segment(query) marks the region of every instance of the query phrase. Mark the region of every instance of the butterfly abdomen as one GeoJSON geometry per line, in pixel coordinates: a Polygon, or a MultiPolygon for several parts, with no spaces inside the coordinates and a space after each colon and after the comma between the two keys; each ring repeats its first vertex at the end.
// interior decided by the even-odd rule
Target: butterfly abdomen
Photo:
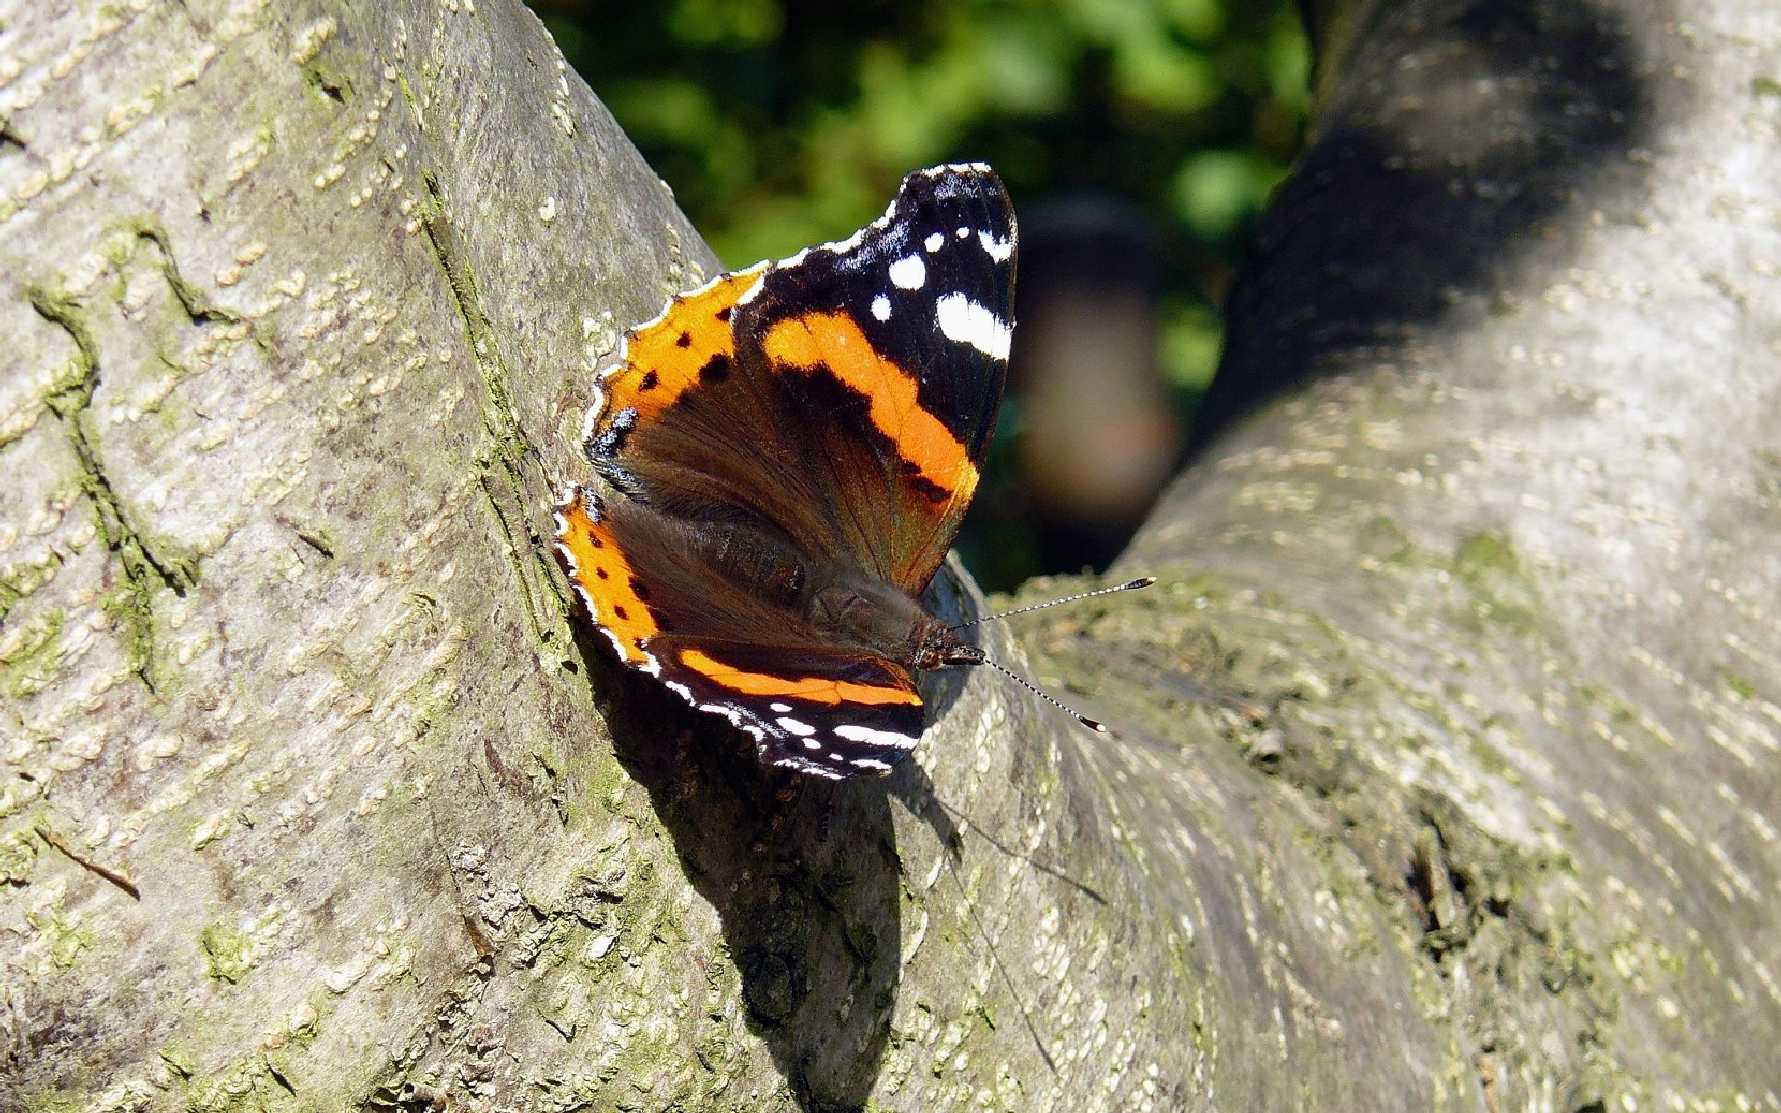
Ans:
{"type": "Polygon", "coordinates": [[[815,562],[762,531],[743,525],[730,525],[713,529],[708,527],[697,534],[693,545],[712,573],[731,583],[748,586],[754,597],[783,611],[785,622],[780,628],[758,631],[758,636],[768,640],[799,630],[822,631],[828,648],[856,650],[909,665],[928,625],[933,622],[916,602],[894,586],[847,569],[815,562]]]}

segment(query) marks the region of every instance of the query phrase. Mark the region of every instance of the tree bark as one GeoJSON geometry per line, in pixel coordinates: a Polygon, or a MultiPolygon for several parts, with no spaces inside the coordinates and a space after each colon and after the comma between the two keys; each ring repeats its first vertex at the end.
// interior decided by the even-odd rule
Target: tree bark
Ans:
{"type": "MultiPolygon", "coordinates": [[[[1125,737],[1090,739],[988,675],[940,678],[918,762],[886,781],[827,786],[764,775],[728,729],[615,663],[575,617],[547,544],[554,491],[584,473],[574,441],[593,377],[624,327],[712,270],[712,256],[528,12],[508,3],[14,4],[0,28],[0,460],[0,973],[0,1109],[1781,1109],[1781,884],[1776,533],[1781,437],[1771,400],[1780,341],[1781,23],[1766,0],[1710,0],[1679,17],[1630,0],[1319,5],[1319,113],[1311,149],[1279,198],[1237,293],[1213,411],[1220,426],[1125,559],[1165,585],[1117,606],[1037,617],[1021,632],[1040,678],[1080,684],[1125,737]]],[[[933,605],[969,611],[970,587],[946,580],[933,605]]]]}

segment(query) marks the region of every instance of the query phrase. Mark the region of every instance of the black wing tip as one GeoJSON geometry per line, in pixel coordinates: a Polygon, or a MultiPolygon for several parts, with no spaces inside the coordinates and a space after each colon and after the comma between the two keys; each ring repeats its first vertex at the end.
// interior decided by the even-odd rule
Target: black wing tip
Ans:
{"type": "Polygon", "coordinates": [[[971,162],[945,163],[912,171],[905,177],[905,181],[923,177],[933,179],[945,177],[970,176],[997,178],[995,170],[986,162],[976,161],[971,162]]]}
{"type": "Polygon", "coordinates": [[[942,164],[912,171],[905,175],[899,188],[899,197],[919,192],[931,194],[937,200],[953,200],[959,198],[995,198],[1012,213],[1012,205],[1002,179],[987,162],[962,162],[942,164]]]}

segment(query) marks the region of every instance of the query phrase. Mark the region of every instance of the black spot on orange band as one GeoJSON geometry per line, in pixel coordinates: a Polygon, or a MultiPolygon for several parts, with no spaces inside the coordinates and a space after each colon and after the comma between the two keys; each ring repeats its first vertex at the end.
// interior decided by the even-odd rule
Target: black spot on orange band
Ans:
{"type": "Polygon", "coordinates": [[[657,322],[632,334],[627,340],[624,366],[602,377],[601,385],[606,395],[605,407],[595,425],[590,440],[596,439],[626,409],[636,410],[638,422],[645,424],[697,382],[700,369],[714,356],[733,357],[734,341],[729,324],[730,312],[739,297],[757,282],[765,263],[721,277],[705,289],[674,299],[657,322]]]}
{"type": "Polygon", "coordinates": [[[661,632],[647,606],[628,585],[635,579],[634,569],[610,533],[609,524],[595,519],[580,491],[561,511],[562,526],[557,535],[576,583],[591,602],[595,622],[612,635],[627,663],[640,666],[647,656],[642,647],[643,640],[661,632]]]}

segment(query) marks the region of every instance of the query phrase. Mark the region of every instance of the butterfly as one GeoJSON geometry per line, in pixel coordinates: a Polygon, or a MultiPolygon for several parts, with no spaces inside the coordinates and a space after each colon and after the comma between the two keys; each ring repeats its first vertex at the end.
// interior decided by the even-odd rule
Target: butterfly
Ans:
{"type": "Polygon", "coordinates": [[[765,763],[833,780],[888,772],[917,745],[925,722],[915,676],[923,671],[984,663],[983,653],[917,600],[950,549],[975,492],[996,421],[1010,348],[1018,237],[1014,208],[1000,179],[988,165],[962,163],[909,173],[884,215],[848,238],[723,275],[672,299],[659,316],[630,330],[618,361],[600,375],[582,440],[595,481],[568,487],[557,510],[557,547],[576,593],[626,665],[651,674],[697,709],[726,718],[749,737],[765,763]]]}

